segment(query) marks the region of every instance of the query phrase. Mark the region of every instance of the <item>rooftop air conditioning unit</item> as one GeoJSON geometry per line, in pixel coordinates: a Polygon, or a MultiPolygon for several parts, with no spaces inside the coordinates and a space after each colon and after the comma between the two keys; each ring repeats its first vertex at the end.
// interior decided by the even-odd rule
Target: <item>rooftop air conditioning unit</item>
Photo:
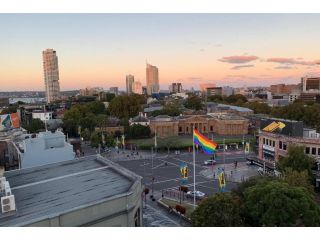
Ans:
{"type": "Polygon", "coordinates": [[[11,195],[11,190],[10,185],[8,181],[5,181],[4,186],[4,195],[7,196],[11,195]]]}
{"type": "Polygon", "coordinates": [[[10,196],[1,197],[1,203],[2,213],[6,213],[8,212],[15,211],[16,209],[15,199],[14,195],[10,195],[10,196]]]}

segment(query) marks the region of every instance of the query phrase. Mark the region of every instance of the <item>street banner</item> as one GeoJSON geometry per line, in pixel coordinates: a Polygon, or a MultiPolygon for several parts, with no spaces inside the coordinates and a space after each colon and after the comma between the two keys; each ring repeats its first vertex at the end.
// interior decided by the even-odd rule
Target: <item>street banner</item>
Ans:
{"type": "Polygon", "coordinates": [[[245,153],[249,153],[250,151],[250,144],[248,141],[245,146],[245,153]]]}
{"type": "Polygon", "coordinates": [[[20,127],[20,123],[18,114],[17,113],[13,113],[11,114],[6,114],[0,115],[0,130],[6,130],[14,128],[18,128],[20,127]]]}
{"type": "Polygon", "coordinates": [[[186,163],[181,163],[180,166],[181,179],[181,183],[184,184],[187,182],[189,173],[188,166],[186,163]]]}

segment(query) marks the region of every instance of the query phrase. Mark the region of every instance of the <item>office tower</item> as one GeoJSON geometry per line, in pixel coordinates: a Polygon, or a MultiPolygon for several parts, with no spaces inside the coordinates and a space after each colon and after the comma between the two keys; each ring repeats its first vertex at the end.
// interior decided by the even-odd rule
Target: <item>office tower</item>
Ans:
{"type": "Polygon", "coordinates": [[[173,93],[181,93],[182,91],[182,84],[180,83],[172,83],[169,89],[170,92],[173,93]]]}
{"type": "Polygon", "coordinates": [[[202,92],[206,92],[207,90],[207,88],[214,88],[217,86],[215,84],[211,83],[206,83],[204,84],[200,84],[200,89],[202,92]]]}
{"type": "Polygon", "coordinates": [[[304,77],[301,79],[302,83],[302,91],[305,92],[315,92],[319,93],[320,91],[320,77],[304,77]]]}
{"type": "Polygon", "coordinates": [[[112,93],[114,93],[117,97],[118,95],[118,87],[110,87],[109,92],[112,93]]]}
{"type": "Polygon", "coordinates": [[[58,62],[58,58],[56,54],[56,51],[52,49],[47,49],[42,52],[43,59],[44,77],[45,85],[46,99],[47,103],[50,103],[54,101],[59,99],[60,95],[59,76],[58,62]]]}
{"type": "Polygon", "coordinates": [[[127,94],[132,94],[133,92],[134,76],[129,74],[129,75],[126,76],[126,90],[127,94]]]}
{"type": "Polygon", "coordinates": [[[137,81],[133,83],[133,93],[138,94],[142,94],[142,86],[141,82],[137,81]]]}
{"type": "Polygon", "coordinates": [[[147,94],[150,95],[153,93],[158,93],[159,91],[159,79],[158,68],[147,63],[146,70],[146,78],[147,90],[147,94]]]}

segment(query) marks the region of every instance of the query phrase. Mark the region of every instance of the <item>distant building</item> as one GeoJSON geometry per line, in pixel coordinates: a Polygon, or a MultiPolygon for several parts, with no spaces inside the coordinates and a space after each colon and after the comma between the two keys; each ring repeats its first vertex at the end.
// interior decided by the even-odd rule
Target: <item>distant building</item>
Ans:
{"type": "Polygon", "coordinates": [[[155,66],[148,64],[147,63],[146,70],[146,74],[147,94],[150,95],[154,93],[158,93],[160,90],[159,79],[159,75],[158,68],[155,66]]]}
{"type": "Polygon", "coordinates": [[[136,125],[138,124],[144,126],[149,126],[150,122],[150,121],[147,117],[145,113],[144,115],[141,111],[138,116],[134,117],[129,119],[129,122],[130,126],[136,125]]]}
{"type": "Polygon", "coordinates": [[[129,94],[129,95],[133,93],[133,92],[134,76],[129,74],[129,75],[126,76],[126,93],[129,94]]]}
{"type": "MultiPolygon", "coordinates": [[[[108,226],[113,227],[135,227],[142,226],[142,178],[117,164],[110,161],[98,155],[94,155],[80,158],[76,160],[66,161],[20,170],[5,172],[4,176],[10,184],[11,189],[11,193],[14,198],[15,208],[7,213],[0,215],[0,226],[24,226],[35,227],[39,226],[52,227],[99,226],[104,227],[108,226]]],[[[47,156],[39,157],[39,161],[43,161],[47,156]]]]}
{"type": "Polygon", "coordinates": [[[36,110],[32,112],[32,119],[41,119],[39,120],[44,121],[51,120],[53,115],[53,112],[49,111],[49,112],[46,111],[36,110]]]}
{"type": "Polygon", "coordinates": [[[124,132],[124,128],[121,124],[119,119],[115,117],[107,117],[104,122],[104,123],[99,126],[95,127],[95,131],[100,132],[111,134],[113,135],[117,133],[123,134],[124,132]]]}
{"type": "Polygon", "coordinates": [[[299,90],[295,90],[297,91],[292,91],[289,95],[289,101],[290,103],[294,102],[294,101],[299,99],[301,95],[301,91],[299,90]]]}
{"type": "Polygon", "coordinates": [[[87,87],[84,89],[80,89],[79,94],[80,92],[80,96],[97,96],[100,92],[104,92],[104,89],[101,87],[87,87]]]}
{"type": "Polygon", "coordinates": [[[110,87],[109,92],[115,94],[117,97],[119,93],[118,91],[118,87],[110,87]]]}
{"type": "Polygon", "coordinates": [[[180,83],[172,83],[169,87],[170,94],[171,93],[182,93],[183,89],[182,88],[182,84],[180,83]]]}
{"type": "Polygon", "coordinates": [[[172,117],[165,115],[161,115],[154,117],[149,118],[150,120],[150,128],[152,133],[157,132],[157,135],[161,137],[174,136],[182,135],[187,134],[192,134],[193,128],[194,127],[202,133],[207,134],[213,133],[221,135],[243,135],[248,133],[248,125],[249,121],[247,119],[240,116],[232,115],[184,115],[176,117],[172,117]]]}
{"type": "Polygon", "coordinates": [[[319,95],[320,91],[320,77],[303,77],[301,80],[302,88],[302,92],[306,93],[307,92],[311,92],[318,93],[319,95]]]}
{"type": "Polygon", "coordinates": [[[146,86],[142,86],[142,94],[144,95],[148,95],[147,91],[147,87],[146,86]]]}
{"type": "Polygon", "coordinates": [[[58,62],[58,58],[56,54],[56,51],[52,49],[47,49],[42,52],[43,59],[44,77],[45,86],[46,98],[47,103],[50,103],[59,99],[60,97],[59,73],[58,62]]]}
{"type": "Polygon", "coordinates": [[[234,93],[234,88],[229,86],[223,86],[222,89],[222,95],[227,96],[233,95],[234,93]]]}
{"type": "Polygon", "coordinates": [[[289,94],[293,91],[299,90],[299,84],[277,84],[275,85],[271,85],[270,88],[270,92],[273,94],[289,94]]]}
{"type": "Polygon", "coordinates": [[[214,88],[217,86],[215,84],[211,83],[207,83],[203,84],[200,84],[200,91],[205,92],[206,92],[208,88],[214,88]]]}
{"type": "Polygon", "coordinates": [[[133,84],[133,93],[138,94],[142,94],[142,86],[141,82],[137,81],[136,80],[133,84]]]}
{"type": "Polygon", "coordinates": [[[206,94],[207,96],[222,95],[222,87],[208,87],[206,90],[206,94]]]}
{"type": "Polygon", "coordinates": [[[228,113],[235,114],[241,116],[248,116],[254,114],[254,111],[248,108],[241,107],[237,106],[223,104],[219,104],[214,102],[207,102],[207,113],[228,113]]]}
{"type": "Polygon", "coordinates": [[[75,154],[71,145],[65,141],[65,136],[62,132],[58,131],[54,132],[46,131],[48,132],[41,132],[38,134],[24,134],[14,140],[15,141],[10,142],[9,148],[11,153],[12,154],[18,157],[18,160],[20,168],[27,168],[62,161],[75,159],[75,154]]]}

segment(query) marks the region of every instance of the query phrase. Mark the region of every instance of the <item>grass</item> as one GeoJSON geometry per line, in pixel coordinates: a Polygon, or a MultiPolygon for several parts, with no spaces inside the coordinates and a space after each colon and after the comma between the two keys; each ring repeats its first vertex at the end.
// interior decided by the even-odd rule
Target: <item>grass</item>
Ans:
{"type": "MultiPolygon", "coordinates": [[[[188,135],[190,136],[174,136],[163,138],[158,137],[157,140],[157,145],[159,150],[167,150],[167,146],[170,146],[170,149],[187,149],[188,147],[192,147],[193,142],[192,141],[192,135],[188,135]]],[[[145,139],[132,139],[127,142],[134,144],[140,149],[150,149],[153,145],[154,147],[154,138],[147,138],[145,139]]],[[[241,143],[243,139],[242,140],[242,136],[237,137],[239,138],[225,138],[225,142],[226,144],[235,143],[241,143]]],[[[223,137],[217,137],[213,140],[219,144],[223,144],[223,137]]],[[[249,140],[251,144],[255,141],[252,136],[249,140]]]]}
{"type": "Polygon", "coordinates": [[[179,201],[171,200],[173,199],[162,198],[160,201],[169,206],[173,208],[174,210],[175,208],[175,206],[178,205],[182,205],[182,206],[186,208],[186,212],[185,216],[188,218],[191,218],[191,215],[194,210],[193,205],[192,205],[188,203],[183,202],[180,204],[180,202],[179,201]]]}

